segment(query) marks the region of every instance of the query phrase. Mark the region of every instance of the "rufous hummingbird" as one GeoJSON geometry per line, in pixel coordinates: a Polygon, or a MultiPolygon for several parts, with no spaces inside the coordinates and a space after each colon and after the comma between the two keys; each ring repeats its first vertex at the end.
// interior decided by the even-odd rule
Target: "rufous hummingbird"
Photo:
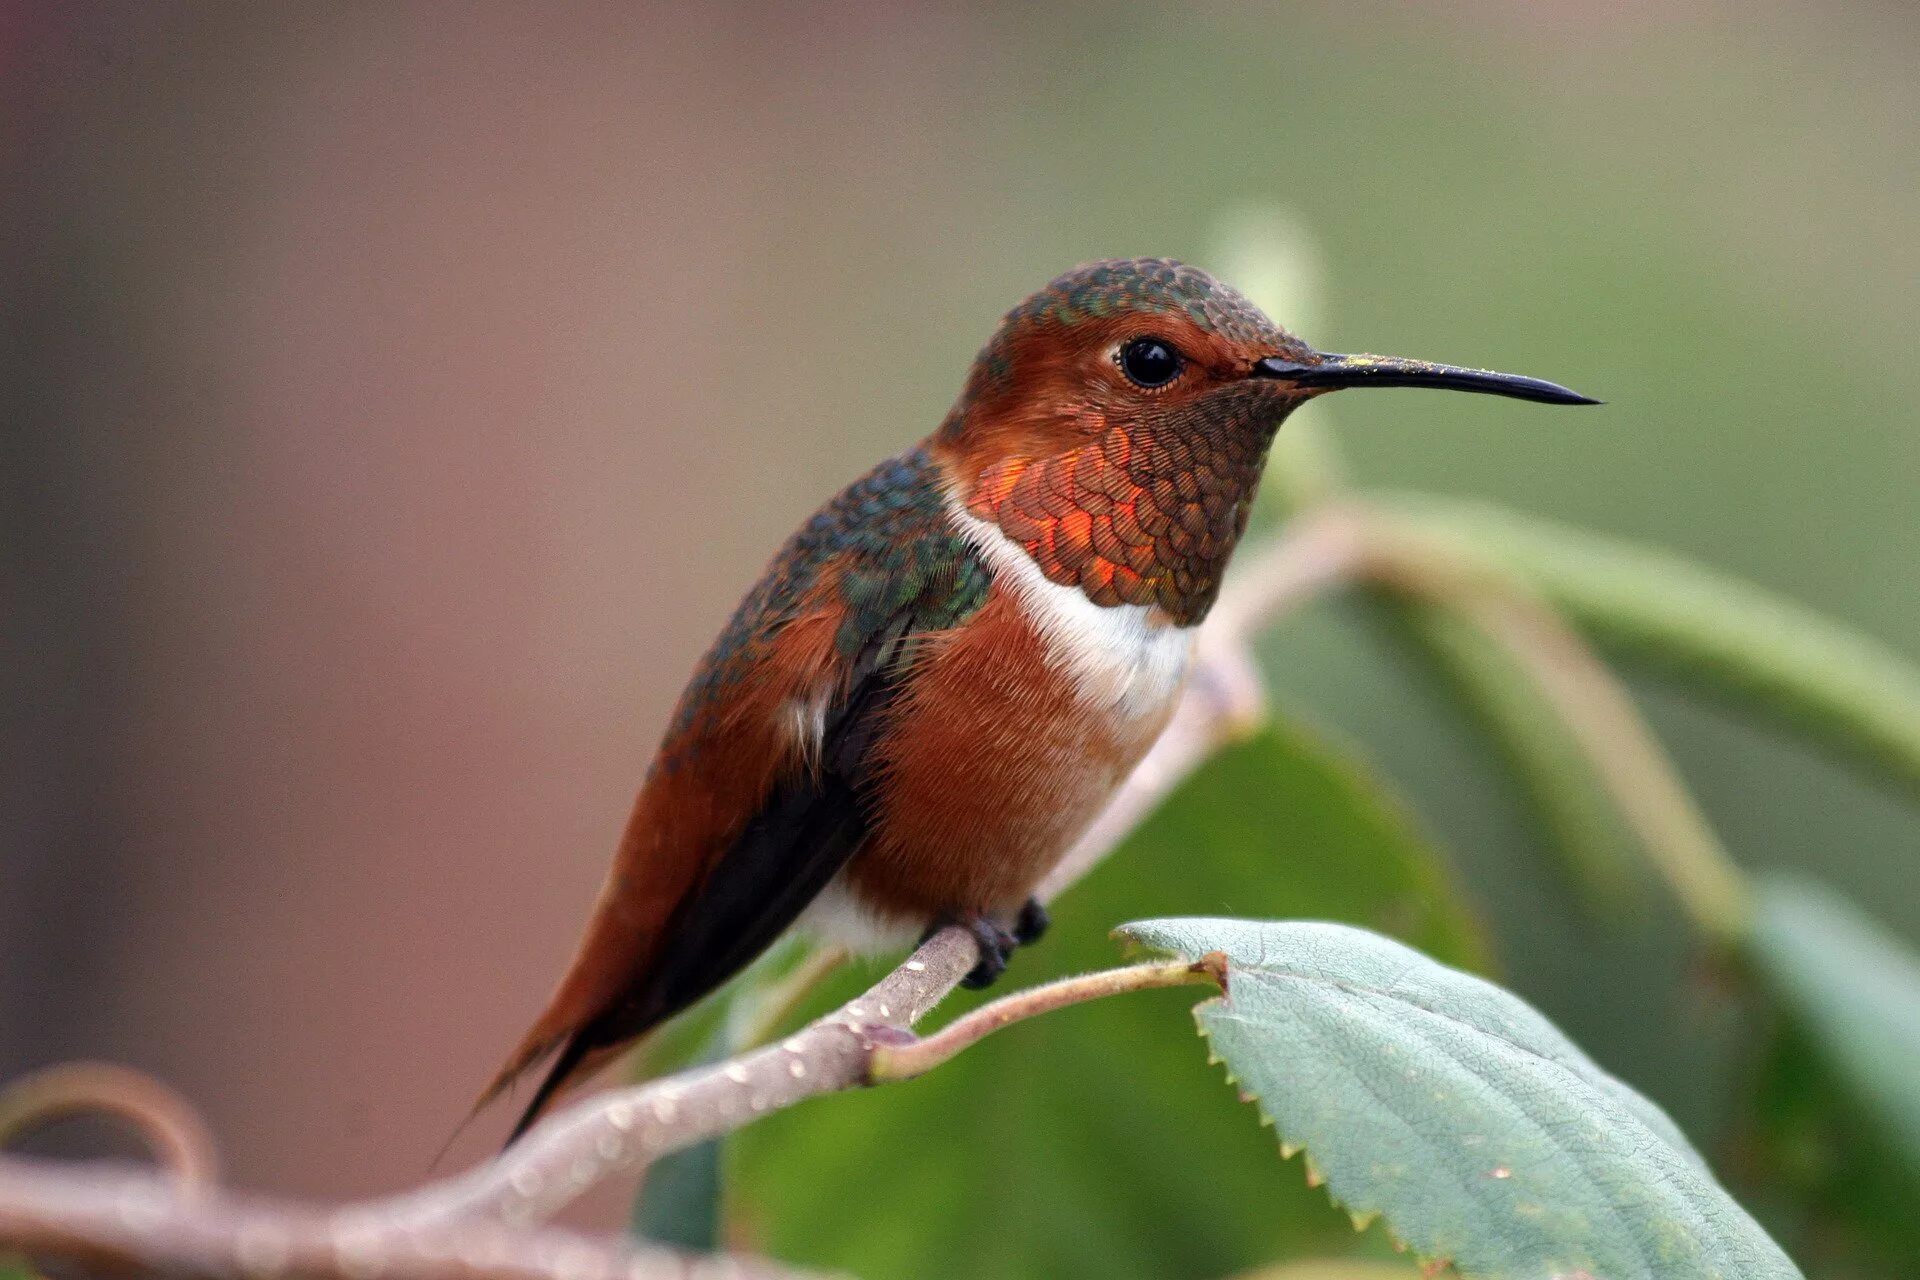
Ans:
{"type": "Polygon", "coordinates": [[[482,1106],[545,1057],[554,1059],[513,1132],[517,1138],[560,1092],[729,979],[795,924],[864,950],[899,945],[943,924],[964,926],[979,944],[969,985],[987,985],[1047,921],[1031,893],[1160,734],[1180,693],[1201,624],[1247,521],[1270,442],[1288,413],[1319,394],[1347,387],[1435,387],[1568,405],[1597,402],[1545,381],[1412,360],[1316,352],[1206,272],[1166,259],[1098,261],[1060,276],[1006,315],[937,431],[836,494],[787,541],[704,657],[681,699],[640,791],[575,958],[543,1012],[480,1099],[482,1106]]]}

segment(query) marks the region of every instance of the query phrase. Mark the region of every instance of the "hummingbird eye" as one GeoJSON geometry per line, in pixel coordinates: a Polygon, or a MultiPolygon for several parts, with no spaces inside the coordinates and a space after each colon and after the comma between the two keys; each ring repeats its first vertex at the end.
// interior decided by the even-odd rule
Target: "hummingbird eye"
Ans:
{"type": "Polygon", "coordinates": [[[1176,378],[1182,370],[1182,358],[1175,348],[1163,340],[1151,337],[1142,337],[1131,340],[1120,350],[1118,363],[1129,380],[1143,388],[1152,389],[1164,386],[1176,378]]]}

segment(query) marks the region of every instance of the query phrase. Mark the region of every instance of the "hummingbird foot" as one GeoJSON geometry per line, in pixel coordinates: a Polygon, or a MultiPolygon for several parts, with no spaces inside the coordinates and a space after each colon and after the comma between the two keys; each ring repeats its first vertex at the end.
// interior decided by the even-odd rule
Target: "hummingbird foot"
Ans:
{"type": "Polygon", "coordinates": [[[984,914],[969,913],[939,918],[922,937],[922,942],[949,925],[965,929],[975,940],[979,954],[978,962],[961,981],[961,985],[970,989],[980,989],[989,986],[1000,977],[1005,970],[1011,953],[1018,944],[1016,933],[1000,922],[984,914]]]}
{"type": "Polygon", "coordinates": [[[1026,946],[1037,942],[1044,936],[1050,925],[1050,915],[1037,898],[1029,898],[1016,916],[1012,930],[1013,939],[1018,946],[1026,946]]]}

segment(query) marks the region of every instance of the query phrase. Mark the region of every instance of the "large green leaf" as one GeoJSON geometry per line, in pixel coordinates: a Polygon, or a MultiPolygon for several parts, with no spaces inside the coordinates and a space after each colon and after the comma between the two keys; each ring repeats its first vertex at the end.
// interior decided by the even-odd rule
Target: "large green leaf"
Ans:
{"type": "Polygon", "coordinates": [[[1365,930],[1321,922],[1262,923],[1220,919],[1163,919],[1126,926],[1121,935],[1143,946],[1191,958],[1219,950],[1229,959],[1228,991],[1195,1011],[1212,1048],[1287,1144],[1304,1149],[1335,1198],[1358,1214],[1383,1213],[1391,1230],[1424,1257],[1449,1259],[1466,1276],[1530,1278],[1593,1276],[1616,1280],[1764,1280],[1801,1274],[1776,1244],[1716,1182],[1682,1134],[1656,1106],[1602,1070],[1531,1007],[1504,989],[1365,930]]]}
{"type": "Polygon", "coordinates": [[[1912,1224],[1920,1218],[1920,1172],[1889,1138],[1887,1127],[1863,1105],[1798,1018],[1766,1034],[1731,1145],[1733,1178],[1751,1206],[1811,1274],[1826,1277],[1903,1277],[1911,1274],[1912,1224]]]}
{"type": "MultiPolygon", "coordinates": [[[[1163,990],[1066,1011],[991,1038],[921,1080],[823,1100],[767,1119],[735,1136],[728,1164],[733,1204],[751,1241],[777,1256],[850,1271],[869,1280],[924,1276],[1209,1280],[1281,1257],[1386,1249],[1377,1232],[1356,1239],[1351,1223],[1272,1156],[1272,1148],[1192,1051],[1184,1029],[1192,993],[1163,990]]],[[[1019,954],[996,992],[1112,963],[1112,923],[1172,909],[1337,917],[1396,932],[1461,964],[1482,963],[1480,937],[1431,847],[1365,770],[1293,728],[1277,728],[1225,751],[1186,784],[1116,855],[1058,904],[1053,931],[1042,944],[1019,954]]],[[[846,998],[877,976],[877,964],[837,985],[822,1001],[846,998]]],[[[954,999],[956,1013],[982,997],[954,999]]]]}
{"type": "Polygon", "coordinates": [[[1595,635],[1737,696],[1755,709],[1773,713],[1850,759],[1865,763],[1912,793],[1920,793],[1920,669],[1877,640],[1791,600],[1672,552],[1570,527],[1493,505],[1408,493],[1389,500],[1413,518],[1421,535],[1453,539],[1471,554],[1488,556],[1515,572],[1595,635]]]}
{"type": "Polygon", "coordinates": [[[1773,876],[1760,882],[1750,948],[1762,972],[1807,1029],[1822,1054],[1912,1163],[1920,1167],[1920,958],[1841,896],[1809,881],[1773,876]]]}
{"type": "Polygon", "coordinates": [[[1589,904],[1617,916],[1636,900],[1644,900],[1631,842],[1617,809],[1597,782],[1595,770],[1564,721],[1515,659],[1466,618],[1448,609],[1383,595],[1381,600],[1412,641],[1423,650],[1506,761],[1572,880],[1589,904]]]}

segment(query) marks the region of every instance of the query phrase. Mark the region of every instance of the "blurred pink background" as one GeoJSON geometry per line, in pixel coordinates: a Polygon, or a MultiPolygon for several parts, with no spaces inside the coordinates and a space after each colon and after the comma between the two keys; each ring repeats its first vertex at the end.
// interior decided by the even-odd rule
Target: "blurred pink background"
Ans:
{"type": "MultiPolygon", "coordinates": [[[[939,80],[978,29],[877,6],[781,18],[747,8],[698,26],[612,4],[557,13],[454,9],[263,12],[122,9],[29,19],[39,209],[55,252],[25,275],[66,273],[57,245],[90,255],[51,357],[98,370],[52,407],[82,429],[50,465],[76,486],[51,518],[92,571],[66,606],[104,666],[42,691],[61,699],[93,811],[41,815],[64,834],[52,866],[14,871],[66,905],[48,981],[12,996],[5,1065],[80,1051],[141,1064],[201,1102],[247,1185],[339,1196],[415,1178],[557,978],[677,687],[762,560],[821,494],[928,427],[971,349],[916,355],[914,290],[967,307],[965,262],[922,264],[887,229],[961,197],[968,176],[939,80]],[[915,190],[875,189],[871,166],[895,149],[956,155],[915,190]],[[853,201],[872,230],[856,255],[820,243],[822,208],[853,201]],[[903,410],[884,440],[835,409],[842,396],[903,410]],[[834,287],[863,306],[814,306],[806,280],[854,271],[834,287]],[[79,748],[102,735],[113,745],[105,762],[79,748]]],[[[505,1118],[494,1116],[459,1152],[480,1154],[505,1118]]]]}

